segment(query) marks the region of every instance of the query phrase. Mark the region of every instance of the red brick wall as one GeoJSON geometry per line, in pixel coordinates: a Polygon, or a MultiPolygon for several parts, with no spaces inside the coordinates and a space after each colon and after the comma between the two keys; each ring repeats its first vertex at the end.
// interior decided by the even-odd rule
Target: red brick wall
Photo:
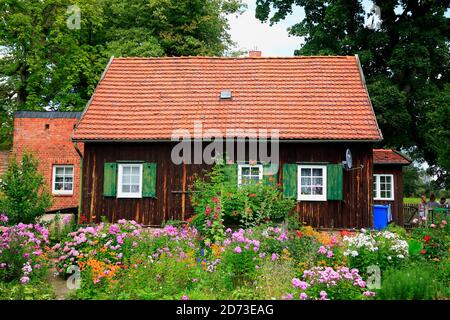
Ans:
{"type": "MultiPolygon", "coordinates": [[[[53,119],[45,118],[15,118],[14,123],[14,131],[13,152],[19,159],[25,150],[32,152],[35,157],[39,159],[39,167],[43,174],[49,191],[52,192],[52,185],[53,165],[62,165],[60,164],[74,165],[74,178],[73,195],[53,195],[53,206],[48,210],[53,210],[73,207],[77,207],[79,202],[80,178],[80,158],[71,141],[71,135],[75,124],[79,120],[75,118],[57,118],[53,119]]],[[[79,148],[83,153],[83,145],[79,143],[79,148]]]]}

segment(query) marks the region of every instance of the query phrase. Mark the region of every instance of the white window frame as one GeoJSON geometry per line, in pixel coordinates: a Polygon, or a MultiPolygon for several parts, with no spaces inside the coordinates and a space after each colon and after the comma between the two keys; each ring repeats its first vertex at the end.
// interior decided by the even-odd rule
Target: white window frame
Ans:
{"type": "MultiPolygon", "coordinates": [[[[52,184],[52,194],[57,195],[73,195],[74,191],[74,183],[75,169],[74,165],[53,165],[52,184]],[[56,181],[56,169],[58,168],[72,168],[72,189],[70,190],[59,190],[55,189],[56,181]]],[[[63,182],[58,182],[63,184],[63,188],[64,188],[64,184],[66,184],[66,182],[64,182],[64,178],[66,177],[65,170],[64,171],[63,178],[63,182]]]]}
{"type": "Polygon", "coordinates": [[[297,200],[302,201],[327,201],[327,166],[325,165],[298,165],[297,171],[298,175],[297,186],[297,200]],[[301,192],[301,169],[322,169],[322,186],[323,194],[321,195],[302,195],[301,192]]]}
{"type": "Polygon", "coordinates": [[[261,164],[249,165],[251,164],[238,164],[238,186],[242,186],[242,170],[244,167],[253,168],[257,167],[259,170],[259,179],[258,183],[262,183],[263,179],[263,165],[261,164]]]}
{"type": "Polygon", "coordinates": [[[394,192],[394,175],[392,174],[375,174],[374,173],[373,178],[375,182],[375,189],[376,193],[374,199],[375,200],[383,200],[392,201],[395,199],[394,192]],[[390,191],[391,197],[381,197],[381,190],[380,185],[381,187],[380,178],[381,176],[388,177],[390,177],[391,181],[390,185],[391,185],[390,191]]]}
{"type": "Polygon", "coordinates": [[[143,178],[143,164],[141,163],[119,163],[118,166],[118,171],[117,198],[142,198],[143,178]],[[123,172],[123,168],[125,167],[138,167],[140,171],[139,188],[139,192],[122,192],[123,172]]]}

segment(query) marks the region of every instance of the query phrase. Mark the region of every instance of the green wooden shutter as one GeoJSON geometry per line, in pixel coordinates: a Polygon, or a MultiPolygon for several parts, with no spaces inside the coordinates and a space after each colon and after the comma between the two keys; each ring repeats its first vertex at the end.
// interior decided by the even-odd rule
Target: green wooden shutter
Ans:
{"type": "Polygon", "coordinates": [[[278,182],[278,171],[279,165],[277,164],[264,164],[263,167],[263,183],[266,185],[276,186],[277,182],[278,182]]]}
{"type": "Polygon", "coordinates": [[[105,163],[104,166],[104,177],[103,196],[108,197],[115,197],[117,193],[117,163],[105,163]]]}
{"type": "Polygon", "coordinates": [[[297,171],[298,165],[296,164],[284,164],[283,167],[282,177],[283,183],[283,195],[288,198],[297,198],[297,186],[298,180],[297,171]]]}
{"type": "Polygon", "coordinates": [[[224,168],[224,173],[226,181],[227,182],[231,184],[237,185],[237,177],[238,173],[237,168],[237,164],[226,164],[224,168]]]}
{"type": "Polygon", "coordinates": [[[342,164],[327,164],[327,200],[343,200],[343,168],[342,164]]]}
{"type": "Polygon", "coordinates": [[[145,197],[156,197],[156,190],[157,168],[157,164],[155,163],[144,163],[143,168],[143,189],[142,196],[145,197]]]}

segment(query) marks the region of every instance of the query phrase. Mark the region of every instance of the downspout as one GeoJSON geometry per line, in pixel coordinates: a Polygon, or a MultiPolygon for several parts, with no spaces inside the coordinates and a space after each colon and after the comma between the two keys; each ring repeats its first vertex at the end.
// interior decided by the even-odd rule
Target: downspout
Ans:
{"type": "Polygon", "coordinates": [[[80,222],[82,210],[82,202],[83,196],[82,198],[83,174],[83,155],[78,146],[77,142],[75,141],[76,142],[72,141],[73,145],[80,158],[80,169],[79,190],[78,209],[78,223],[80,222]]]}

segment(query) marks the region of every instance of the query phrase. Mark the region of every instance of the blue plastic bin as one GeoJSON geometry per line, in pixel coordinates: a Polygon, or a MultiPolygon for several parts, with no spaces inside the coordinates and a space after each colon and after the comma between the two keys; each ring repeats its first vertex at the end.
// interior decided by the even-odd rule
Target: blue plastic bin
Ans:
{"type": "Polygon", "coordinates": [[[388,224],[388,216],[389,206],[387,205],[374,205],[374,229],[377,230],[382,230],[386,228],[388,224]]]}

